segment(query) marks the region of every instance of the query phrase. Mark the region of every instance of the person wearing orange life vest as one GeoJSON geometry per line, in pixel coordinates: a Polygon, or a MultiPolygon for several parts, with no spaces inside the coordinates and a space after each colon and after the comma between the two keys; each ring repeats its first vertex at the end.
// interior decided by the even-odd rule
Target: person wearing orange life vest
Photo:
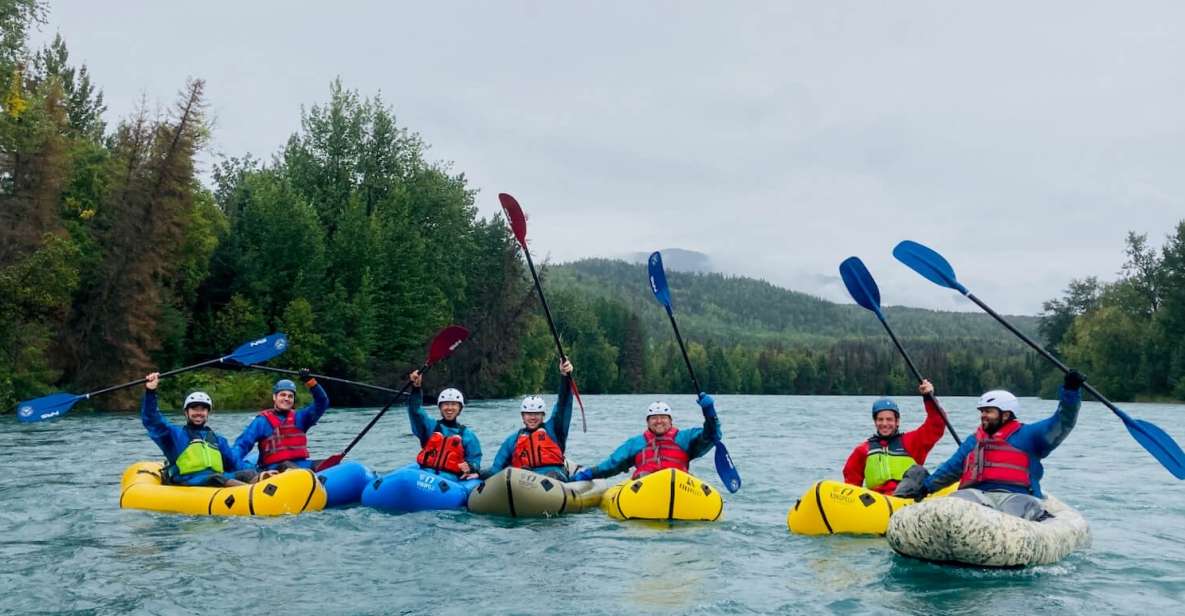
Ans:
{"type": "Polygon", "coordinates": [[[661,400],[652,404],[647,409],[647,429],[643,434],[631,437],[616,449],[610,456],[593,467],[581,469],[572,475],[572,481],[578,481],[609,477],[626,471],[631,467],[635,468],[632,478],[637,478],[667,468],[675,468],[687,472],[690,460],[703,456],[712,449],[716,441],[722,439],[722,433],[712,397],[702,391],[698,397],[697,402],[703,411],[704,419],[703,427],[679,430],[673,426],[671,406],[661,400]]]}
{"type": "Polygon", "coordinates": [[[919,499],[956,481],[960,481],[960,488],[950,496],[970,500],[1028,520],[1041,520],[1047,515],[1041,503],[1043,496],[1040,486],[1044,471],[1042,460],[1064,441],[1075,425],[1081,404],[1080,388],[1086,379],[1078,370],[1071,370],[1066,375],[1059,393],[1059,406],[1050,418],[1031,424],[1023,424],[1015,417],[1020,407],[1019,401],[1012,393],[1002,390],[993,390],[982,395],[977,406],[980,412],[981,425],[974,435],[966,439],[956,452],[931,475],[926,475],[923,467],[910,470],[897,488],[895,495],[919,499]]]}
{"type": "Polygon", "coordinates": [[[573,399],[571,378],[572,364],[565,359],[560,365],[561,380],[558,398],[550,419],[544,421],[545,402],[541,396],[533,395],[524,398],[521,405],[521,416],[524,426],[507,437],[502,444],[491,467],[482,473],[483,477],[492,476],[507,467],[524,468],[565,482],[570,479],[564,465],[566,444],[571,419],[573,399]]]}
{"type": "Polygon", "coordinates": [[[306,432],[316,424],[330,405],[329,397],[325,391],[310,374],[309,369],[300,369],[298,378],[303,381],[312,394],[313,402],[298,410],[294,410],[296,389],[295,383],[288,379],[280,379],[273,387],[273,407],[260,412],[248,425],[235,441],[234,447],[241,457],[245,457],[257,444],[259,448],[258,469],[263,470],[285,470],[293,468],[314,468],[316,461],[309,459],[306,432]]]}
{"type": "Polygon", "coordinates": [[[905,472],[915,464],[924,465],[930,451],[942,437],[945,426],[940,408],[933,396],[933,385],[924,379],[917,390],[923,397],[926,419],[917,429],[904,433],[899,432],[900,412],[896,403],[889,398],[882,398],[873,403],[872,412],[876,433],[858,445],[849,456],[843,469],[844,481],[849,484],[864,487],[885,494],[892,494],[905,472]]]}
{"type": "Polygon", "coordinates": [[[413,387],[408,400],[408,413],[413,434],[419,439],[421,450],[415,459],[422,469],[450,473],[464,480],[473,479],[479,476],[482,453],[480,443],[475,433],[456,420],[464,408],[464,398],[461,392],[454,388],[444,389],[436,399],[441,419],[432,419],[423,408],[422,375],[415,370],[409,377],[413,387]]]}

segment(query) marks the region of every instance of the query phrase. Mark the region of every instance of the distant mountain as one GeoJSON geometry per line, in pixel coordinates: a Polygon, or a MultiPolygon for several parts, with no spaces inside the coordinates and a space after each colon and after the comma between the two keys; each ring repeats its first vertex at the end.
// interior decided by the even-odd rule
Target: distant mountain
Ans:
{"type": "MultiPolygon", "coordinates": [[[[709,273],[717,271],[710,257],[705,253],[677,248],[665,248],[660,250],[665,270],[698,273],[709,273]]],[[[630,263],[637,264],[647,264],[650,253],[636,252],[629,255],[625,260],[630,263]]]]}

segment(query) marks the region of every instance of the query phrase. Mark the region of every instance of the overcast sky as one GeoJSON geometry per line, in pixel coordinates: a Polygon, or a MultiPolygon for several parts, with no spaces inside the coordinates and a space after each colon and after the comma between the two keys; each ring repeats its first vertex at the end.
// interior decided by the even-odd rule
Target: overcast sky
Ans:
{"type": "Polygon", "coordinates": [[[212,154],[270,157],[299,125],[300,108],[325,101],[334,77],[367,96],[381,92],[402,126],[422,134],[434,159],[449,161],[471,181],[483,216],[498,212],[497,192],[512,192],[529,215],[533,254],[559,261],[676,246],[708,253],[719,267],[839,301],[848,301],[835,269],[845,256],[861,255],[879,284],[884,303],[973,310],[967,299],[925,281],[892,259],[889,251],[902,238],[922,241],[948,257],[963,283],[997,310],[1034,314],[1073,277],[1115,277],[1127,229],[1148,234],[1156,247],[1185,212],[1185,5],[1172,2],[1111,3],[791,2],[758,3],[532,2],[107,2],[53,0],[40,41],[62,33],[76,63],[86,63],[103,90],[112,120],[127,116],[141,98],[168,105],[189,76],[204,78],[215,123],[212,154]]]}

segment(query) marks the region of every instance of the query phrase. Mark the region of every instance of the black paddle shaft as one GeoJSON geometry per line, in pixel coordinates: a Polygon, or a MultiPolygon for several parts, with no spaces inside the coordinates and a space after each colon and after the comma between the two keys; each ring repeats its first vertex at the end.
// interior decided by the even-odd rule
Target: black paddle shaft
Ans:
{"type": "MultiPolygon", "coordinates": [[[[904,359],[919,384],[924,380],[920,372],[886,320],[879,319],[896,347],[904,359]]],[[[937,398],[931,393],[926,396],[933,401],[938,408],[944,422],[951,435],[958,445],[961,446],[962,442],[952,425],[946,412],[937,398]]]]}
{"type": "MultiPolygon", "coordinates": [[[[397,390],[390,388],[352,380],[324,375],[316,374],[310,374],[311,377],[321,381],[335,382],[382,392],[396,394],[397,396],[403,394],[402,390],[397,390]]],[[[257,364],[250,364],[249,367],[265,371],[289,375],[298,375],[299,371],[268,366],[257,364]]]]}
{"type": "MultiPolygon", "coordinates": [[[[1054,356],[1042,346],[1018,329],[978,298],[972,292],[967,292],[965,295],[1010,331],[1020,338],[1064,373],[1069,373],[1071,369],[1054,356]]],[[[1116,413],[1122,412],[1111,401],[1100,393],[1090,383],[1083,383],[1083,388],[1099,401],[1116,413]]]]}
{"type": "MultiPolygon", "coordinates": [[[[158,378],[164,378],[210,365],[222,362],[224,358],[216,358],[211,360],[165,372],[159,373],[158,378]]],[[[148,382],[146,378],[142,378],[126,383],[109,387],[85,394],[84,397],[89,399],[90,397],[123,389],[148,382]]]]}
{"type": "Polygon", "coordinates": [[[669,306],[666,306],[666,310],[688,371],[695,388],[697,396],[703,391],[693,369],[685,344],[678,327],[672,311],[669,306]]]}
{"type": "MultiPolygon", "coordinates": [[[[407,392],[411,385],[410,379],[396,394],[370,421],[364,428],[347,446],[341,453],[341,457],[345,457],[350,451],[371,429],[377,422],[389,409],[393,405],[407,392]]],[[[427,363],[420,368],[421,375],[428,368],[427,363]]]]}
{"type": "Polygon", "coordinates": [[[529,250],[524,244],[523,249],[534,283],[540,301],[551,333],[555,342],[561,362],[565,361],[567,357],[565,353],[548,304],[530,254],[529,250]]]}

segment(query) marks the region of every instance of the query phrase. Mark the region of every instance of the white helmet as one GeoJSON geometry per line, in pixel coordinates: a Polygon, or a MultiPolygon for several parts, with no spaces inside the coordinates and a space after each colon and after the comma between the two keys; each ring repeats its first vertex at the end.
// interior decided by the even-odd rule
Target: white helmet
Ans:
{"type": "Polygon", "coordinates": [[[1014,415],[1019,411],[1020,407],[1019,400],[1010,392],[1003,390],[993,390],[985,393],[980,397],[977,405],[977,409],[981,409],[991,407],[997,408],[1001,411],[1011,411],[1014,415]]]}
{"type": "Polygon", "coordinates": [[[526,397],[522,400],[521,407],[521,413],[541,413],[545,412],[545,401],[540,395],[531,395],[526,397]]]}
{"type": "Polygon", "coordinates": [[[460,404],[463,410],[464,404],[464,398],[462,393],[458,389],[452,388],[448,388],[442,391],[441,391],[437,398],[437,406],[444,402],[456,402],[460,404]]]}
{"type": "Polygon", "coordinates": [[[211,412],[213,409],[212,400],[207,393],[200,391],[196,391],[189,394],[185,399],[183,407],[183,411],[188,409],[191,405],[200,404],[207,406],[211,412]]]}
{"type": "Polygon", "coordinates": [[[672,408],[666,403],[661,401],[657,401],[648,406],[646,418],[653,416],[660,415],[672,416],[672,408]]]}

